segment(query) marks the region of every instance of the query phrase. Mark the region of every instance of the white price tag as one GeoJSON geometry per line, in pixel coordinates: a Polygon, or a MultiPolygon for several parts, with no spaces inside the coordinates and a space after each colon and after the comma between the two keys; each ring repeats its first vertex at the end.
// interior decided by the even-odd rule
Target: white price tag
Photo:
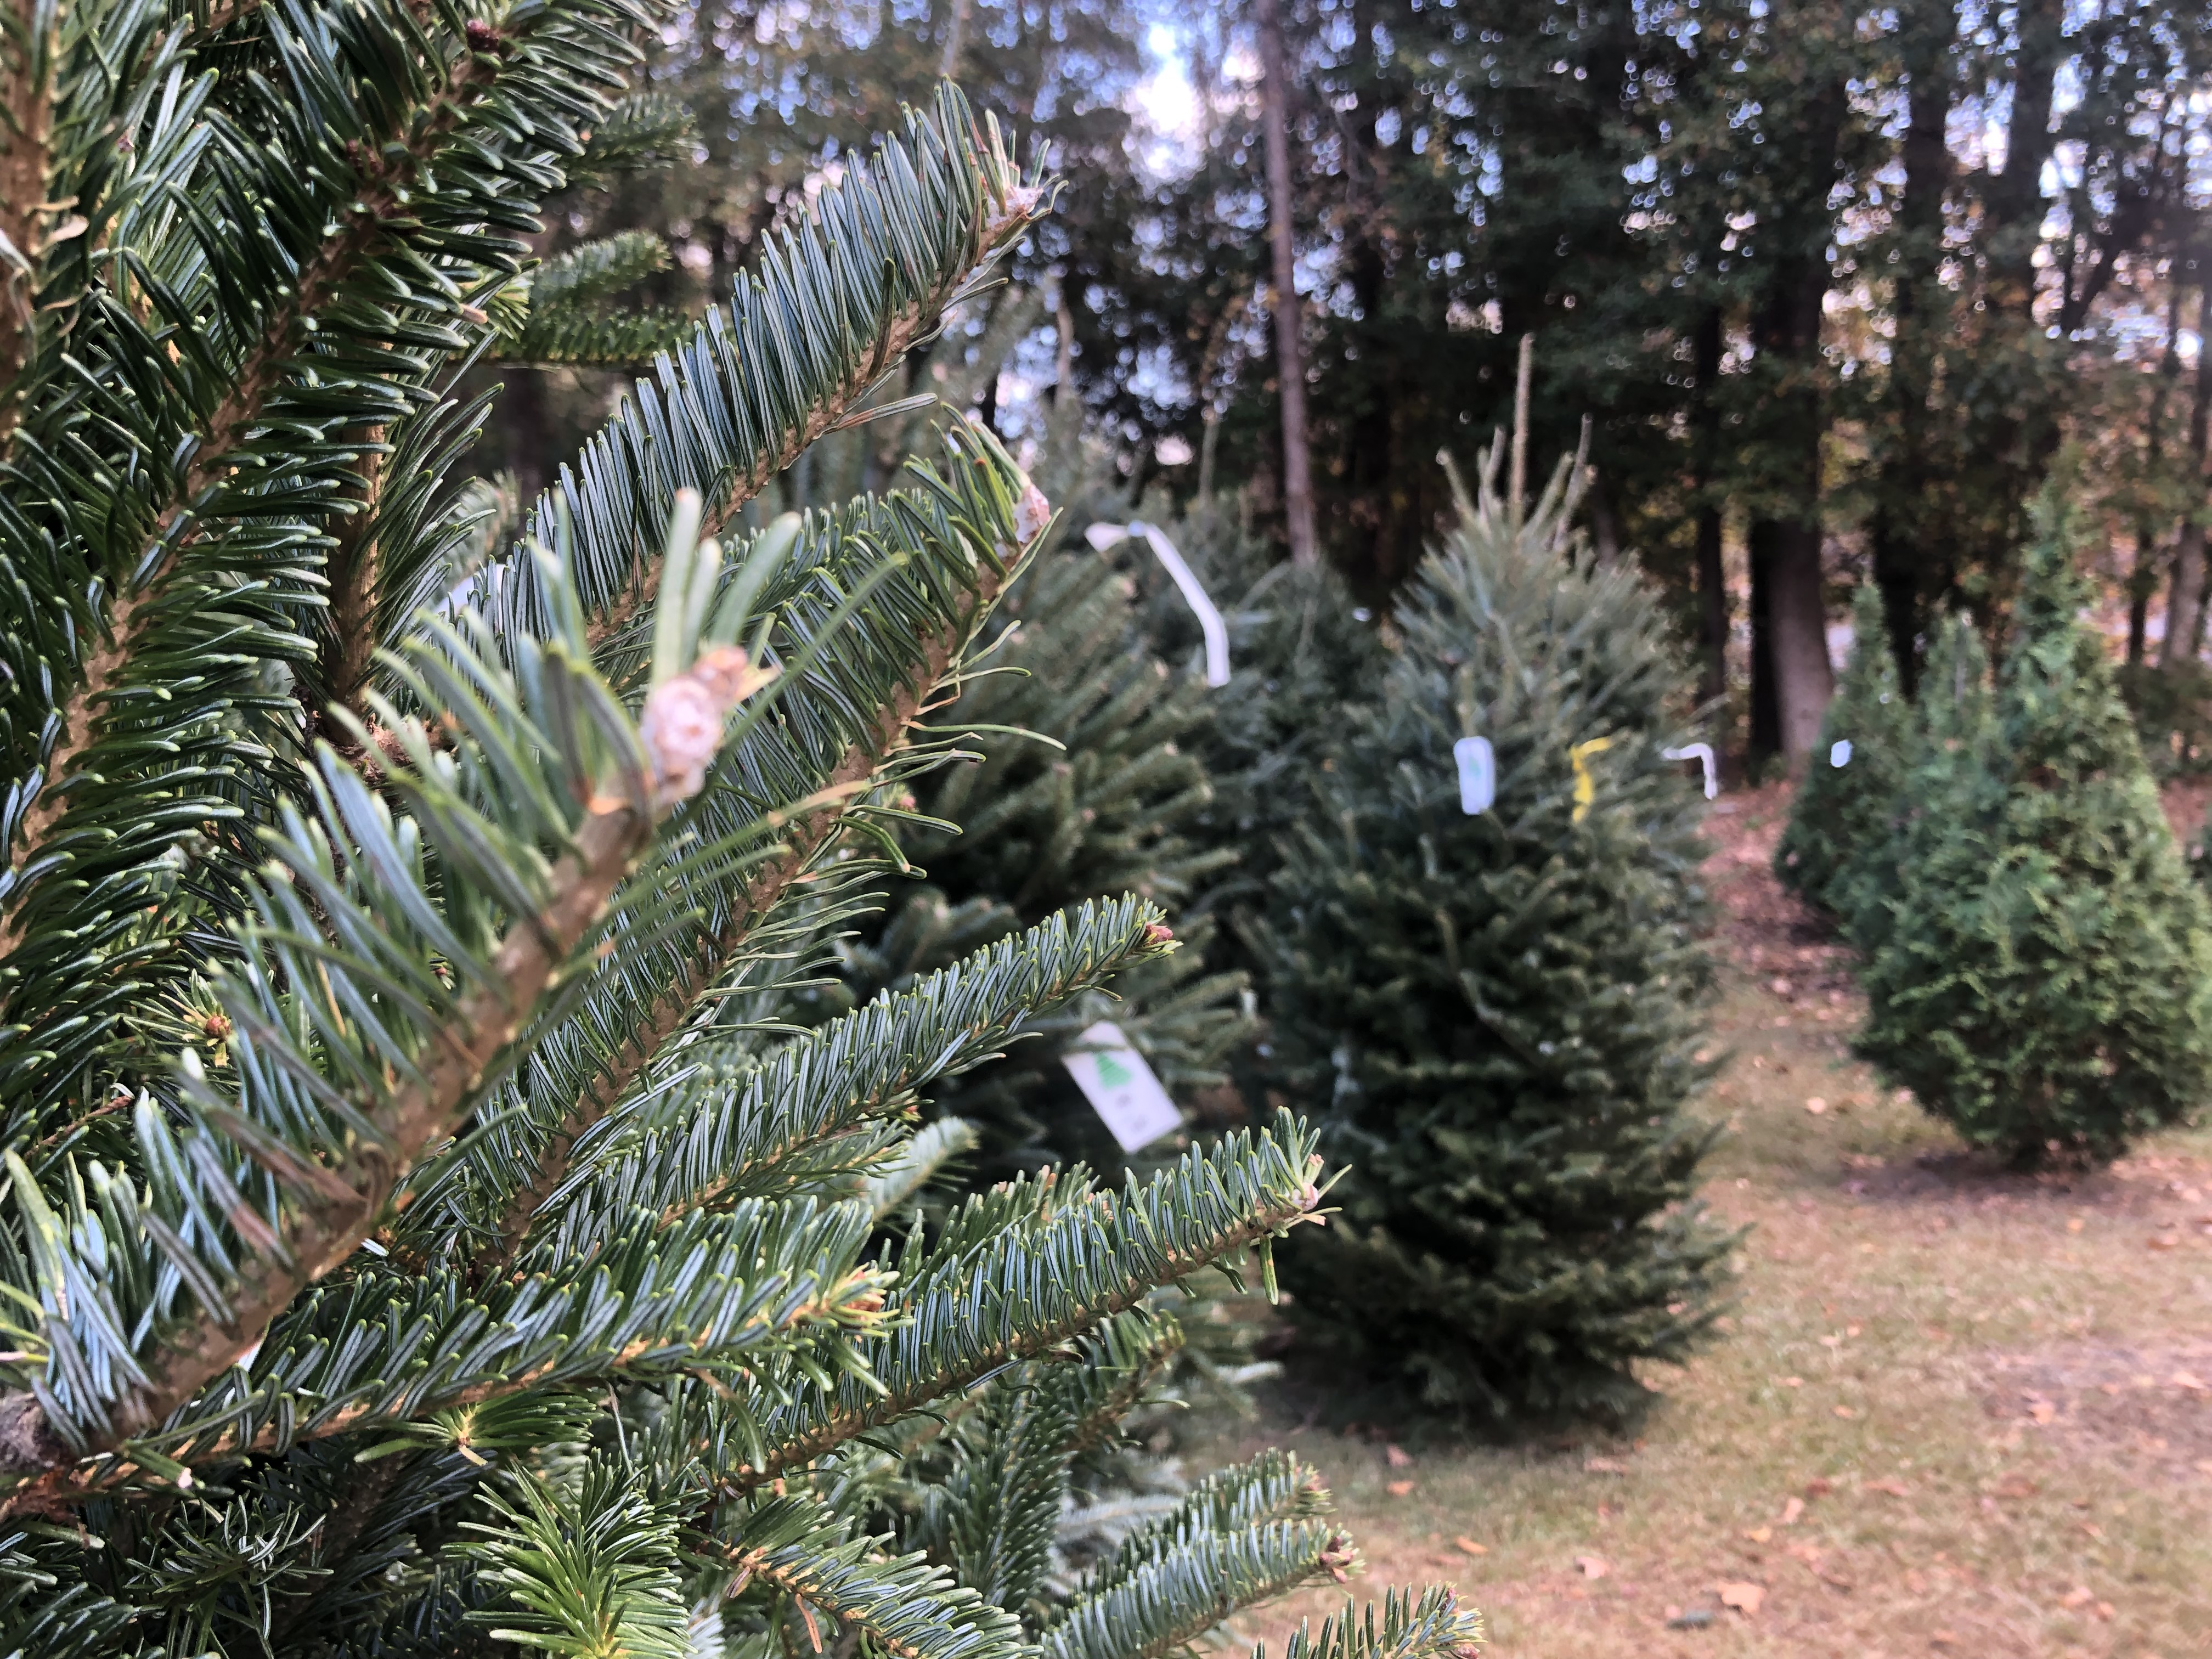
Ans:
{"type": "Polygon", "coordinates": [[[1836,740],[1832,745],[1829,755],[1829,761],[1832,768],[1841,769],[1847,766],[1852,756],[1852,744],[1849,738],[1836,740]]]}
{"type": "Polygon", "coordinates": [[[1478,815],[1488,810],[1494,801],[1496,787],[1494,749],[1489,738],[1468,735],[1455,741],[1453,750],[1457,767],[1462,810],[1467,815],[1478,815]]]}
{"type": "Polygon", "coordinates": [[[1099,1022],[1084,1030],[1078,1038],[1079,1048],[1062,1055],[1062,1063],[1125,1152],[1135,1152],[1161,1137],[1182,1128],[1182,1115],[1145,1059],[1130,1044],[1120,1027],[1109,1022],[1099,1022]]]}

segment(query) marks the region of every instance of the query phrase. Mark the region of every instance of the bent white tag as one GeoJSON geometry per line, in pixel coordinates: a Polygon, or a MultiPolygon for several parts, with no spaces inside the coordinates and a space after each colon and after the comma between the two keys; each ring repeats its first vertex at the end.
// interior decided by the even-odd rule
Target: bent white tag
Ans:
{"type": "Polygon", "coordinates": [[[1831,746],[1829,759],[1832,768],[1840,769],[1848,765],[1852,755],[1852,744],[1849,738],[1838,739],[1831,746]]]}
{"type": "Polygon", "coordinates": [[[1714,752],[1709,743],[1698,742],[1677,748],[1662,748],[1662,758],[1677,761],[1696,759],[1701,763],[1705,798],[1711,801],[1718,794],[1718,784],[1714,752]]]}
{"type": "Polygon", "coordinates": [[[1494,801],[1496,785],[1494,750],[1489,738],[1478,736],[1463,737],[1455,743],[1453,751],[1457,766],[1462,811],[1468,815],[1478,815],[1488,810],[1494,801]]]}
{"type": "Polygon", "coordinates": [[[1143,1056],[1132,1047],[1120,1027],[1109,1022],[1098,1022],[1079,1034],[1077,1048],[1061,1055],[1062,1062],[1124,1152],[1134,1152],[1163,1136],[1182,1128],[1182,1115],[1143,1056]]]}

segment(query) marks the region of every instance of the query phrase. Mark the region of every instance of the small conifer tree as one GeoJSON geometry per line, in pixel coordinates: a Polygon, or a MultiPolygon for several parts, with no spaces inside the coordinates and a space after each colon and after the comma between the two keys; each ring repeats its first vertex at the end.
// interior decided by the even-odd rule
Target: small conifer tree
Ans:
{"type": "Polygon", "coordinates": [[[1949,824],[1960,821],[1972,783],[1986,763],[1995,721],[1989,662],[1979,633],[1968,616],[1955,611],[1942,617],[1925,661],[1905,736],[1905,757],[1881,830],[1848,872],[1839,896],[1850,942],[1869,960],[1887,939],[1903,894],[1906,872],[1917,866],[1949,824]]]}
{"type": "Polygon", "coordinates": [[[1286,1254],[1281,1270],[1299,1320],[1437,1411],[1478,1417],[1568,1413],[1621,1417],[1645,1398],[1637,1364],[1680,1358],[1711,1325],[1731,1238],[1708,1225],[1695,1199],[1696,1170],[1714,1133],[1686,1109],[1707,1073],[1696,1056],[1711,970],[1701,944],[1699,799],[1662,749],[1680,740],[1690,688],[1654,593],[1632,568],[1598,564],[1571,526],[1576,500],[1565,465],[1533,514],[1497,497],[1494,453],[1479,496],[1402,596],[1380,703],[1312,775],[1313,805],[1273,881],[1272,1032],[1292,1089],[1320,1106],[1349,1164],[1340,1217],[1286,1254]],[[1496,798],[1479,813],[1464,811],[1454,744],[1486,737],[1495,752],[1496,798]]]}
{"type": "MultiPolygon", "coordinates": [[[[942,751],[923,714],[957,681],[994,603],[1050,526],[1050,507],[989,436],[957,422],[904,488],[744,534],[743,505],[858,403],[1036,219],[1047,195],[953,92],[824,188],[728,301],[687,332],[491,558],[471,569],[483,501],[453,480],[474,420],[456,376],[497,343],[538,204],[601,137],[657,8],[615,0],[483,7],[365,0],[207,6],[94,0],[12,8],[0,22],[0,734],[9,787],[0,799],[0,1653],[29,1656],[787,1655],[807,1646],[934,1659],[1129,1659],[1180,1648],[1254,1596],[1349,1571],[1352,1555],[1304,1471],[1276,1458],[1226,1473],[1075,1574],[1060,1552],[1059,1516],[1175,1340],[1145,1298],[1311,1214],[1320,1164],[1291,1118],[1106,1192],[1076,1170],[1006,1187],[886,1246],[877,1226],[926,1149],[909,1133],[915,1091],[994,1051],[1018,1025],[1169,947],[1158,908],[1130,896],[1057,916],[805,1034],[737,1018],[811,929],[879,875],[866,832],[942,751]],[[933,1462],[921,1448],[967,1413],[966,1436],[933,1462]]],[[[1438,1659],[1472,1643],[1474,1617],[1440,1590],[1291,1644],[1328,1659],[1438,1659]]]]}
{"type": "Polygon", "coordinates": [[[1796,796],[1790,820],[1776,851],[1775,867],[1778,878],[1811,903],[1835,915],[1849,913],[1848,892],[1870,849],[1882,845],[1907,761],[1911,727],[1876,588],[1863,583],[1853,599],[1854,643],[1842,680],[1825,716],[1820,744],[1796,796]]]}
{"type": "MultiPolygon", "coordinates": [[[[1930,720],[1932,790],[1905,826],[1899,888],[1863,979],[1871,1005],[1861,1052],[1969,1140],[2022,1163],[2110,1159],[2145,1131],[2180,1120],[2201,1104],[2212,1076],[2212,933],[2203,896],[2189,879],[2100,639],[2081,619],[2087,587],[2074,567],[2074,531],[2054,489],[2044,496],[1986,741],[1977,741],[1971,696],[1939,717],[1957,725],[1955,735],[1930,720]]],[[[1924,699],[1944,709],[1941,684],[1924,699]]]]}
{"type": "Polygon", "coordinates": [[[1215,693],[1156,659],[1133,629],[1132,580],[1115,562],[1073,538],[1040,559],[1009,592],[997,619],[1005,630],[981,657],[992,671],[972,678],[938,724],[970,733],[972,760],[949,766],[917,787],[915,812],[899,829],[900,845],[922,879],[892,885],[888,918],[847,952],[841,991],[864,998],[948,961],[951,954],[1083,900],[1133,892],[1164,908],[1186,948],[1117,975],[1112,992],[1084,996],[1024,1029],[1030,1038],[1000,1061],[942,1083],[933,1093],[937,1111],[963,1119],[975,1134],[970,1164],[986,1180],[1073,1158],[1117,1167],[1121,1151],[1059,1061],[1094,1022],[1112,1020],[1145,1055],[1179,1103],[1223,1079],[1222,1058],[1253,1024],[1239,1007],[1240,975],[1207,970],[1212,919],[1187,914],[1194,896],[1236,860],[1232,848],[1194,845],[1189,831],[1212,797],[1193,743],[1212,722],[1215,693]]]}

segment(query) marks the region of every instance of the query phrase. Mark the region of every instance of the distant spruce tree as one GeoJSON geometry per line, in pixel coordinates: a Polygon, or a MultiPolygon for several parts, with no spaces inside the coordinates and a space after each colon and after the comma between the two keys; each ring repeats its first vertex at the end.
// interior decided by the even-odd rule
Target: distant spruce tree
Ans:
{"type": "Polygon", "coordinates": [[[1976,741],[1971,701],[1936,709],[1958,730],[1931,729],[1926,779],[1933,787],[1902,831],[1899,888],[1863,977],[1871,1007],[1860,1051],[1970,1141],[2022,1164],[2112,1158],[2140,1134],[2190,1115],[2212,1082],[2212,915],[2186,872],[2099,637],[2080,618],[2087,588],[2074,567],[2071,519],[2048,493],[2037,509],[2038,527],[1986,742],[1976,741]]]}
{"type": "Polygon", "coordinates": [[[1698,938],[1707,911],[1698,878],[1700,800],[1661,750],[1675,740],[1692,694],[1653,592],[1632,568],[1597,563],[1570,527],[1577,498],[1565,466],[1532,514],[1498,499],[1494,453],[1479,495],[1401,599],[1381,703],[1347,729],[1273,881],[1271,1021],[1288,1085],[1319,1109],[1353,1170],[1337,1190],[1342,1217],[1285,1253],[1279,1270],[1302,1323],[1434,1411],[1472,1419],[1573,1413],[1618,1419],[1649,1397],[1634,1366],[1687,1354],[1714,1319],[1732,1240],[1707,1223],[1695,1196],[1697,1170],[1716,1133],[1686,1109],[1707,1073],[1695,1056],[1711,969],[1698,938]],[[1496,750],[1497,799],[1480,814],[1463,811],[1453,747],[1462,736],[1487,736],[1496,750]]]}
{"type": "Polygon", "coordinates": [[[1862,585],[1854,599],[1854,647],[1836,696],[1829,705],[1817,749],[1796,796],[1791,818],[1776,851],[1775,871],[1781,881],[1823,911],[1841,915],[1849,909],[1847,890],[1869,849],[1885,843],[1890,814],[1904,775],[1911,739],[1911,720],[1883,616],[1879,591],[1870,583],[1862,585]]]}

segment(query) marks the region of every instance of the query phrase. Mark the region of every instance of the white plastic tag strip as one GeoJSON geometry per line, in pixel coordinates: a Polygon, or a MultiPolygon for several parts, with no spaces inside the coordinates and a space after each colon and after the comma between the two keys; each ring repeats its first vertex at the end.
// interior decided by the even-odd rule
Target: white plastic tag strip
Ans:
{"type": "Polygon", "coordinates": [[[1200,622],[1205,641],[1207,685],[1217,688],[1226,684],[1231,678],[1228,638],[1224,619],[1178,550],[1158,527],[1141,521],[1133,521],[1127,525],[1093,524],[1085,533],[1085,539],[1100,552],[1128,538],[1142,538],[1175,582],[1200,622]]]}

